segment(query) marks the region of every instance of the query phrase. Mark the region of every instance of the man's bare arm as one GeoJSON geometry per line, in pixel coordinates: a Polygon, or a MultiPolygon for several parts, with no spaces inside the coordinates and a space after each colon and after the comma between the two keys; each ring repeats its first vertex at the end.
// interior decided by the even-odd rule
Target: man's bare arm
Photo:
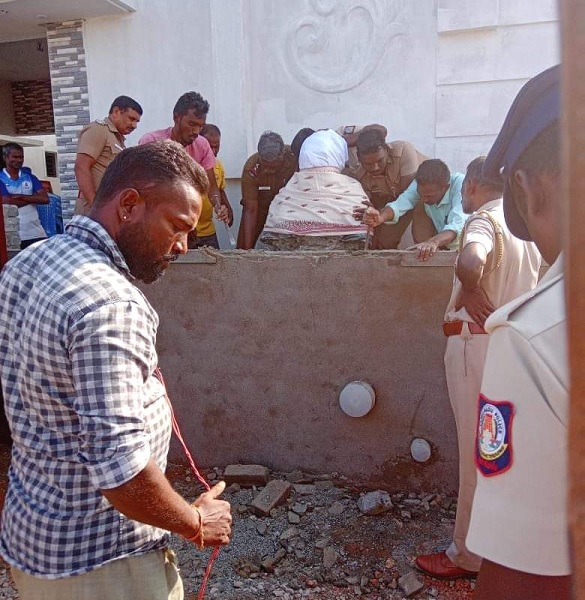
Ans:
{"type": "Polygon", "coordinates": [[[483,327],[487,318],[495,309],[480,284],[487,261],[488,254],[483,244],[472,242],[465,245],[458,258],[457,263],[456,274],[462,285],[462,290],[456,302],[456,309],[465,307],[470,317],[479,325],[483,327]]]}
{"type": "Polygon", "coordinates": [[[22,207],[27,205],[48,204],[49,200],[48,193],[44,190],[40,190],[33,195],[15,194],[11,194],[2,197],[2,204],[15,205],[18,207],[22,207]]]}
{"type": "Polygon", "coordinates": [[[447,246],[456,239],[457,233],[452,230],[444,230],[425,241],[409,247],[407,250],[417,250],[417,258],[422,261],[425,261],[432,257],[441,247],[447,246]]]}
{"type": "Polygon", "coordinates": [[[228,544],[231,532],[231,509],[229,503],[216,498],[224,491],[225,483],[221,482],[209,491],[199,496],[192,505],[185,501],[172,487],[152,458],[143,470],[128,482],[116,488],[101,491],[108,501],[119,511],[131,519],[170,531],[189,539],[197,537],[201,527],[203,528],[203,540],[205,545],[216,546],[228,544]]]}
{"type": "Polygon", "coordinates": [[[249,202],[244,201],[243,205],[242,220],[241,226],[243,233],[242,244],[238,248],[249,250],[254,248],[256,241],[256,227],[258,211],[258,203],[249,201],[249,202]]]}
{"type": "Polygon", "coordinates": [[[224,222],[227,222],[229,217],[227,208],[223,206],[215,175],[214,169],[205,170],[209,181],[209,189],[208,196],[218,219],[224,222]]]}
{"type": "Polygon", "coordinates": [[[89,155],[81,153],[76,154],[75,168],[74,166],[75,175],[81,195],[90,206],[93,203],[96,192],[93,181],[91,170],[96,161],[94,158],[89,155]]]}
{"type": "Polygon", "coordinates": [[[231,227],[233,223],[233,210],[230,203],[226,193],[224,189],[220,189],[220,200],[222,205],[225,206],[228,212],[228,220],[227,222],[229,227],[231,227]]]}
{"type": "Polygon", "coordinates": [[[370,201],[362,201],[363,206],[355,207],[353,211],[353,218],[362,222],[369,227],[377,227],[387,221],[392,221],[395,215],[394,211],[391,207],[387,206],[380,211],[373,207],[370,201]]]}

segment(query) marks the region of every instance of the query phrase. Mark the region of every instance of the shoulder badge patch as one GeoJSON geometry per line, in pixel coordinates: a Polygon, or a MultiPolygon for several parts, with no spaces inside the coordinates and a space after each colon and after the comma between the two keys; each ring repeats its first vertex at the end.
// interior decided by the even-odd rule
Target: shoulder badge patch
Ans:
{"type": "Polygon", "coordinates": [[[512,437],[512,424],[514,413],[514,405],[510,402],[503,402],[491,401],[481,393],[478,400],[478,423],[476,433],[476,466],[483,476],[488,477],[498,475],[511,468],[513,456],[512,437]]]}

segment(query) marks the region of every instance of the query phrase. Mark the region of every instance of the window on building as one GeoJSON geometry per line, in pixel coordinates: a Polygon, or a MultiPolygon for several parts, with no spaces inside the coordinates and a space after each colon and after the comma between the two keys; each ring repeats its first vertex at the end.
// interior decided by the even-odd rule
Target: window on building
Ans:
{"type": "Polygon", "coordinates": [[[58,177],[57,153],[53,152],[45,152],[45,157],[46,173],[47,177],[51,177],[54,178],[58,177]]]}

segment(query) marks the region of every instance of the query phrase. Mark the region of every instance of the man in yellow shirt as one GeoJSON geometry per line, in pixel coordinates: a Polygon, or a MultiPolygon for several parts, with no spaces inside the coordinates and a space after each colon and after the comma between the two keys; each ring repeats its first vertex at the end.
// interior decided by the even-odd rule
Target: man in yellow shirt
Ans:
{"type": "MultiPolygon", "coordinates": [[[[208,246],[219,249],[219,245],[213,220],[213,207],[208,197],[206,195],[203,200],[202,212],[195,232],[189,236],[189,248],[192,249],[208,246]]],[[[233,221],[233,212],[225,191],[225,171],[221,162],[217,157],[220,148],[221,138],[221,133],[219,129],[216,125],[208,123],[201,129],[201,135],[206,138],[216,159],[214,170],[216,180],[220,195],[220,203],[225,206],[228,210],[229,219],[228,224],[231,228],[233,221]]]]}

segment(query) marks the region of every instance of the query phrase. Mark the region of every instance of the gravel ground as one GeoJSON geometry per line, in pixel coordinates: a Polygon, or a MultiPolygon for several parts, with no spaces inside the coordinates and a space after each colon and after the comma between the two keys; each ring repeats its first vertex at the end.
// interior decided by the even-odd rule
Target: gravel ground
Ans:
{"type": "MultiPolygon", "coordinates": [[[[271,478],[291,480],[293,487],[289,498],[267,517],[256,516],[248,505],[261,488],[241,488],[235,483],[224,494],[232,506],[234,520],[232,542],[220,552],[209,580],[206,597],[227,600],[249,600],[261,598],[339,600],[359,597],[370,600],[414,598],[448,600],[466,600],[472,597],[473,581],[442,582],[426,577],[412,567],[415,555],[442,549],[448,545],[454,522],[456,499],[432,492],[417,494],[407,491],[391,495],[393,507],[383,514],[372,516],[363,515],[356,505],[360,495],[369,490],[359,489],[334,474],[311,477],[296,472],[291,474],[271,473],[271,478]]],[[[171,545],[176,550],[188,600],[195,600],[210,553],[201,551],[174,535],[171,545]]],[[[186,467],[172,466],[167,473],[175,488],[186,498],[193,499],[200,491],[186,467]]],[[[0,562],[0,599],[18,599],[5,564],[0,562]]],[[[5,482],[6,452],[0,449],[1,486],[5,482]]],[[[222,470],[216,469],[205,474],[211,483],[221,478],[222,470]]]]}

